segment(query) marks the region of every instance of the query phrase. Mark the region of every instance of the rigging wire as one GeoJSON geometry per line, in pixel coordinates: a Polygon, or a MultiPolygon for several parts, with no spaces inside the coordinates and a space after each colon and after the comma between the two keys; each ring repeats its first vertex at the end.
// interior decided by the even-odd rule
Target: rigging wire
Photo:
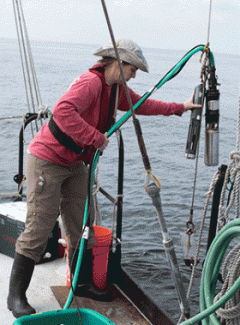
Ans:
{"type": "MultiPolygon", "coordinates": [[[[40,116],[41,113],[47,114],[48,110],[47,106],[42,104],[42,100],[41,97],[33,59],[30,44],[27,30],[26,23],[23,11],[21,0],[12,0],[17,33],[20,55],[21,62],[24,81],[26,97],[28,109],[28,113],[35,113],[38,108],[38,120],[41,120],[41,125],[42,123],[40,116]]],[[[36,131],[38,131],[38,127],[37,120],[35,120],[36,131]]],[[[34,134],[32,123],[31,122],[32,137],[34,134]]]]}
{"type": "MultiPolygon", "coordinates": [[[[207,61],[209,58],[209,46],[210,34],[211,18],[212,4],[212,0],[210,0],[209,10],[208,27],[207,38],[207,42],[205,47],[202,53],[202,56],[205,52],[206,56],[206,57],[204,61],[203,66],[201,70],[201,75],[200,77],[202,80],[204,92],[205,92],[206,83],[207,77],[207,70],[206,65],[207,61]]],[[[192,202],[190,211],[190,215],[189,222],[192,223],[193,221],[193,215],[194,203],[196,187],[197,177],[198,164],[199,156],[199,149],[200,145],[198,144],[196,159],[195,169],[194,182],[193,189],[192,202]]],[[[202,57],[201,55],[200,62],[201,62],[202,57]]]]}
{"type": "MultiPolygon", "coordinates": [[[[25,73],[26,68],[28,71],[28,65],[25,66],[23,57],[27,58],[26,57],[26,50],[25,45],[23,41],[23,31],[21,21],[21,17],[18,4],[18,1],[12,0],[14,13],[18,40],[20,55],[22,67],[23,76],[24,80],[26,96],[27,104],[29,113],[31,112],[30,108],[30,104],[29,100],[27,84],[26,71],[25,73]],[[23,55],[23,51],[24,53],[24,57],[23,55]]],[[[32,135],[34,134],[33,131],[32,122],[31,125],[32,135]]],[[[31,92],[31,87],[30,89],[30,94],[31,92]]]]}
{"type": "Polygon", "coordinates": [[[210,36],[211,21],[212,6],[212,0],[210,0],[209,9],[209,15],[208,24],[207,39],[207,44],[209,44],[210,36]]]}
{"type": "Polygon", "coordinates": [[[22,118],[25,116],[21,115],[17,115],[19,116],[12,116],[0,117],[0,120],[11,119],[18,118],[22,118]]]}
{"type": "MultiPolygon", "coordinates": [[[[215,184],[218,177],[218,171],[213,180],[207,195],[207,202],[205,206],[198,241],[194,262],[192,266],[192,271],[187,293],[187,299],[190,298],[194,280],[196,271],[196,267],[198,263],[198,258],[199,254],[204,222],[205,222],[206,214],[209,201],[214,189],[215,184]]],[[[212,0],[210,0],[209,5],[208,25],[207,32],[207,42],[203,50],[202,55],[200,59],[200,63],[204,52],[206,55],[205,60],[202,67],[201,71],[201,75],[200,77],[202,80],[204,92],[205,92],[206,83],[207,77],[207,72],[206,65],[208,58],[210,61],[209,54],[209,46],[210,36],[211,22],[212,4],[212,0]]],[[[189,221],[187,223],[187,228],[189,224],[193,225],[191,229],[186,229],[190,236],[194,232],[193,215],[195,195],[197,179],[197,175],[199,155],[200,142],[199,142],[197,149],[194,178],[192,201],[190,211],[189,221]]],[[[184,315],[182,313],[179,318],[178,325],[182,320],[184,315]]]]}

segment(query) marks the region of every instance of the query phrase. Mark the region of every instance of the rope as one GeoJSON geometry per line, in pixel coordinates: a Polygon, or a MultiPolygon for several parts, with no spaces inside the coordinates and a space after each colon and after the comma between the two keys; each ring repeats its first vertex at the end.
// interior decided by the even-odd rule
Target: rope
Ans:
{"type": "Polygon", "coordinates": [[[209,43],[208,41],[204,48],[200,57],[199,61],[201,64],[203,56],[205,55],[204,61],[202,67],[200,75],[200,78],[202,82],[204,87],[203,88],[205,89],[206,80],[207,80],[208,71],[208,67],[207,62],[209,62],[210,56],[210,52],[209,43]]]}
{"type": "Polygon", "coordinates": [[[219,231],[225,224],[229,222],[229,213],[235,201],[236,201],[235,217],[238,218],[239,216],[239,185],[240,173],[239,175],[240,169],[240,152],[235,151],[230,154],[230,159],[231,161],[227,169],[225,177],[222,191],[220,200],[219,209],[218,226],[217,230],[219,231]],[[233,189],[231,198],[229,204],[225,208],[225,212],[224,209],[224,202],[227,185],[230,177],[233,183],[233,189]]]}
{"type": "MultiPolygon", "coordinates": [[[[222,277],[224,281],[224,285],[223,285],[222,289],[216,297],[215,296],[214,303],[215,303],[232,287],[240,275],[240,244],[239,244],[232,249],[225,259],[222,269],[222,277]]],[[[238,325],[240,322],[240,293],[239,291],[225,304],[224,308],[217,309],[216,313],[220,318],[221,323],[225,322],[226,325],[238,325]]]]}
{"type": "MultiPolygon", "coordinates": [[[[35,122],[36,131],[38,132],[38,126],[37,120],[40,120],[42,125],[42,120],[40,117],[41,112],[45,112],[44,116],[46,117],[48,111],[47,107],[43,105],[40,93],[33,59],[27,30],[26,23],[23,11],[21,0],[12,0],[14,12],[16,26],[19,46],[21,62],[24,81],[26,97],[28,109],[28,113],[36,113],[36,107],[38,107],[39,117],[35,122]]],[[[34,133],[32,123],[31,124],[32,135],[34,138],[34,133]]]]}
{"type": "MultiPolygon", "coordinates": [[[[205,223],[207,211],[210,199],[212,197],[216,184],[217,183],[220,176],[220,174],[219,169],[215,174],[211,183],[208,191],[206,194],[207,199],[205,205],[202,220],[200,228],[199,236],[197,245],[195,257],[190,280],[187,295],[187,299],[189,300],[191,293],[195,276],[196,272],[196,268],[198,263],[199,257],[200,248],[202,239],[204,225],[205,223]]],[[[178,324],[180,324],[182,320],[184,315],[182,314],[181,314],[178,324]]]]}
{"type": "Polygon", "coordinates": [[[239,148],[240,136],[240,95],[239,98],[239,102],[238,117],[238,127],[237,132],[236,147],[236,151],[239,152],[239,148]]]}
{"type": "Polygon", "coordinates": [[[230,161],[231,161],[227,169],[223,186],[219,208],[219,212],[218,231],[229,221],[228,215],[231,207],[236,199],[236,208],[235,210],[236,214],[236,218],[239,217],[239,190],[240,174],[239,176],[240,168],[240,151],[239,147],[240,139],[240,94],[239,96],[238,119],[237,129],[236,144],[236,151],[232,152],[230,155],[230,161]],[[230,177],[233,183],[233,190],[232,192],[233,194],[224,214],[224,204],[225,194],[229,180],[230,179],[230,177]]]}
{"type": "Polygon", "coordinates": [[[208,27],[207,38],[207,42],[209,45],[210,35],[211,20],[212,5],[212,0],[210,0],[209,8],[209,12],[208,27]]]}
{"type": "Polygon", "coordinates": [[[23,115],[18,115],[20,116],[10,116],[4,117],[0,117],[0,120],[10,119],[19,118],[23,118],[23,115]]]}
{"type": "MultiPolygon", "coordinates": [[[[240,94],[239,96],[238,121],[236,143],[236,150],[230,154],[230,163],[227,169],[221,194],[219,208],[219,214],[218,218],[217,231],[220,232],[223,227],[230,222],[229,214],[235,203],[235,219],[239,218],[239,196],[240,174],[240,153],[239,149],[240,127],[240,94]],[[225,196],[229,180],[233,184],[229,196],[231,193],[230,199],[225,205],[225,196]]],[[[240,245],[238,245],[230,251],[226,258],[222,267],[222,275],[224,282],[221,290],[218,295],[216,295],[214,302],[218,301],[233,287],[240,275],[240,245]]],[[[238,325],[240,322],[240,292],[238,291],[232,298],[227,301],[223,307],[216,311],[216,313],[220,320],[221,324],[232,325],[238,325]]]]}
{"type": "MultiPolygon", "coordinates": [[[[223,188],[220,201],[219,210],[218,226],[217,227],[218,233],[230,220],[229,215],[231,208],[235,205],[235,219],[239,218],[239,192],[240,170],[240,152],[236,151],[230,154],[231,162],[226,172],[223,188]],[[231,198],[228,205],[224,208],[224,200],[225,194],[229,180],[230,177],[233,182],[233,189],[232,193],[231,198]]],[[[222,275],[224,283],[220,292],[215,298],[214,302],[217,302],[225,293],[229,291],[236,281],[240,276],[240,244],[234,248],[230,252],[226,258],[223,266],[222,275]]],[[[223,308],[216,311],[216,313],[220,319],[221,324],[232,325],[238,325],[240,322],[240,292],[238,291],[231,299],[227,301],[223,308]]],[[[238,143],[237,146],[238,149],[238,143]]]]}
{"type": "Polygon", "coordinates": [[[240,276],[236,281],[232,287],[214,304],[214,299],[216,288],[217,280],[221,264],[226,251],[232,240],[239,236],[240,236],[240,219],[235,219],[228,224],[217,234],[210,247],[208,253],[206,257],[202,274],[201,284],[200,303],[200,307],[201,311],[199,314],[184,322],[180,325],[190,325],[197,324],[200,320],[202,325],[220,325],[215,313],[221,307],[225,304],[239,291],[240,287],[240,276]]]}

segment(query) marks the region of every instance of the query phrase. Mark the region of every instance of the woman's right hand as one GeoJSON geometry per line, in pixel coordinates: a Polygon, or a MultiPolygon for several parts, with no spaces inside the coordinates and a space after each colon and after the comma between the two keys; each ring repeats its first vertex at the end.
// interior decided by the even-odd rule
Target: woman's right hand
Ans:
{"type": "Polygon", "coordinates": [[[104,133],[105,140],[104,144],[99,148],[98,148],[102,153],[104,150],[107,146],[109,142],[109,139],[107,137],[107,132],[104,133]]]}
{"type": "Polygon", "coordinates": [[[184,104],[184,112],[185,112],[192,109],[193,108],[198,108],[202,107],[202,105],[196,104],[193,103],[194,93],[194,91],[191,96],[184,104]]]}

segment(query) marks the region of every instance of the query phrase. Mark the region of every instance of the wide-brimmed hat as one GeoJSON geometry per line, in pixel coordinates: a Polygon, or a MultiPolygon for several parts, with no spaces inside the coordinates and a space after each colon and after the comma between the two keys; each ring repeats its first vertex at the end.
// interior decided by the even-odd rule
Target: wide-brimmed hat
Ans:
{"type": "MultiPolygon", "coordinates": [[[[148,72],[149,70],[147,62],[144,56],[143,55],[141,48],[134,42],[130,40],[126,39],[119,39],[117,40],[116,41],[116,45],[118,52],[118,54],[121,60],[128,63],[145,72],[148,72]]],[[[94,53],[93,54],[97,56],[108,57],[116,58],[116,56],[114,48],[112,42],[109,42],[94,53]]]]}

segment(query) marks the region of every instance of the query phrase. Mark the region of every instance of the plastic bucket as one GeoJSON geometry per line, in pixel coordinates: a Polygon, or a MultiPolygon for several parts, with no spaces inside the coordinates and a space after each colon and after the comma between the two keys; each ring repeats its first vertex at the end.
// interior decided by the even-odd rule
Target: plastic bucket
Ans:
{"type": "Polygon", "coordinates": [[[99,288],[100,289],[105,289],[107,285],[107,275],[108,263],[109,251],[112,241],[112,232],[111,230],[107,228],[94,225],[95,241],[94,247],[92,250],[92,280],[95,286],[99,288]]]}
{"type": "MultiPolygon", "coordinates": [[[[19,318],[14,321],[13,325],[53,325],[68,325],[79,324],[79,317],[77,309],[69,309],[67,310],[51,311],[25,316],[19,318]]],[[[91,309],[83,308],[79,309],[81,316],[81,324],[86,325],[116,325],[113,322],[101,314],[91,309]]]]}

